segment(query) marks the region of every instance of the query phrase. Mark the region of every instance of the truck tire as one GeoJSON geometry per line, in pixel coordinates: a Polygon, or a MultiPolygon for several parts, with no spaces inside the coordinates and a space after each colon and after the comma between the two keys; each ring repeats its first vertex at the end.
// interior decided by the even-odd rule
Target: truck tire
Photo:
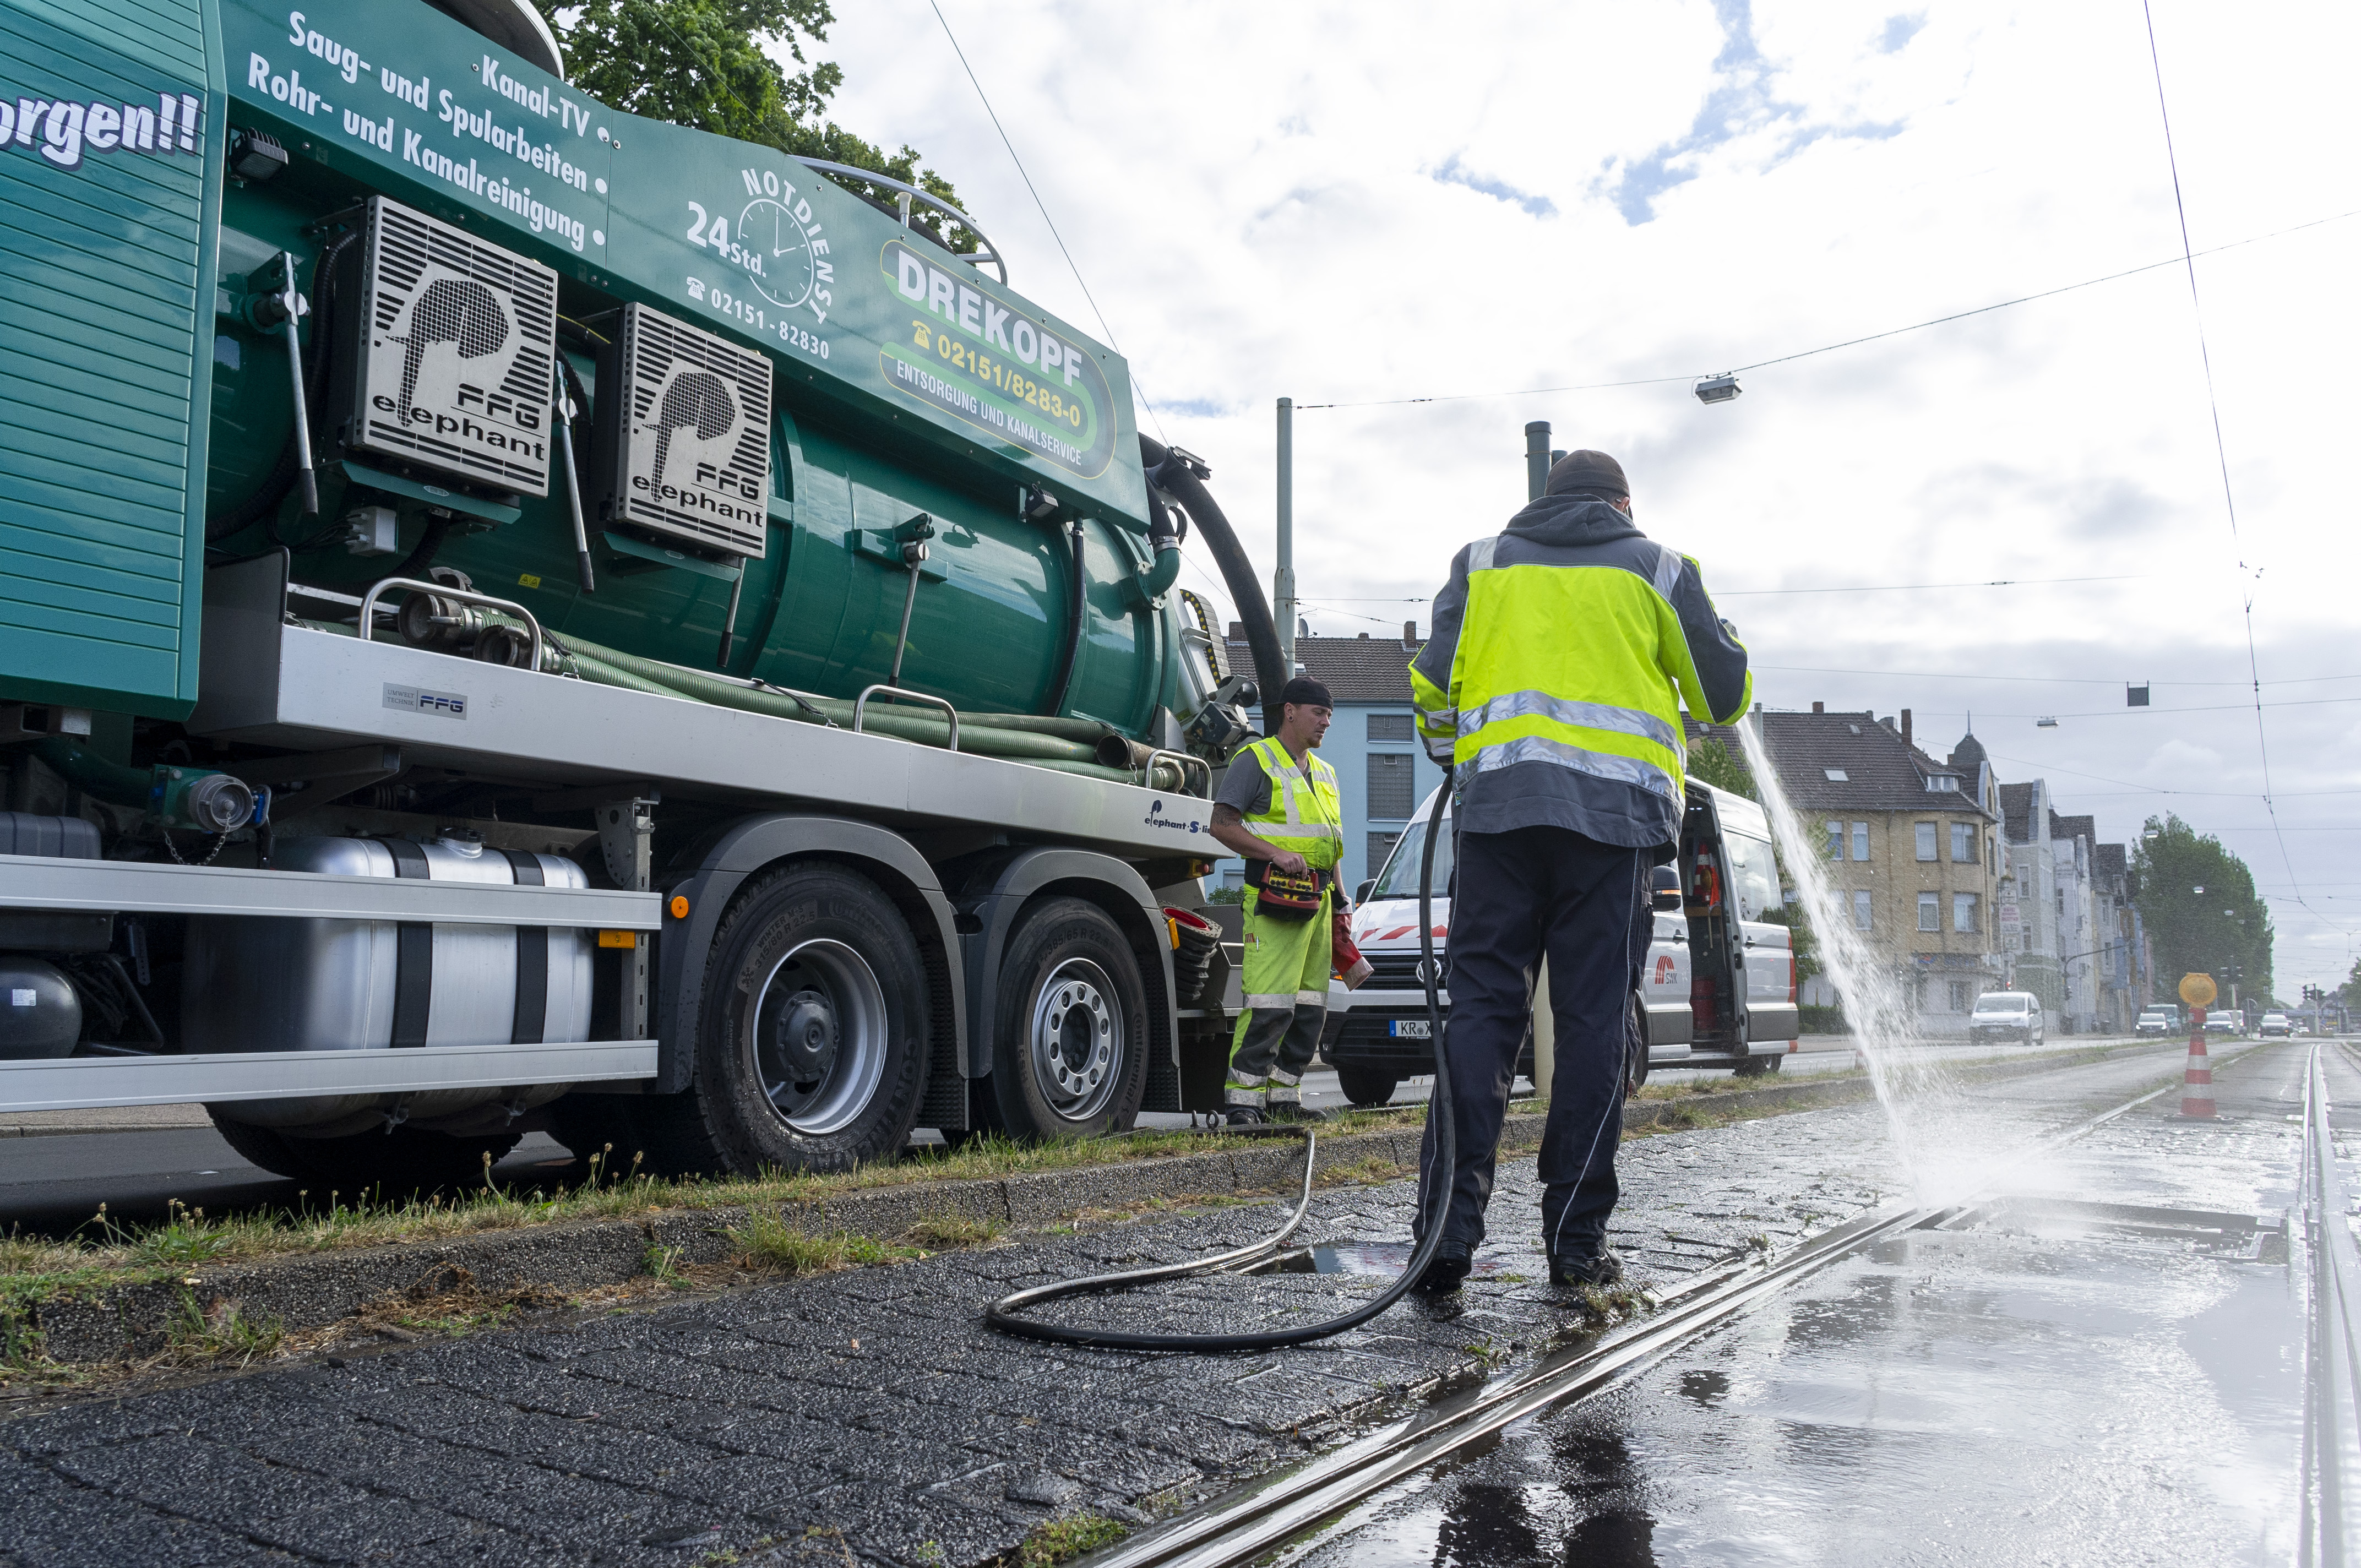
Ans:
{"type": "Polygon", "coordinates": [[[633,1105],[630,1120],[643,1139],[647,1169],[657,1175],[832,1171],[897,1158],[906,1145],[924,1087],[929,1012],[927,979],[909,928],[892,901],[869,878],[834,863],[804,861],[753,878],[736,896],[715,933],[704,977],[692,1085],[679,1094],[645,1097],[633,1105]]]}
{"type": "Polygon", "coordinates": [[[1340,1088],[1350,1103],[1356,1108],[1368,1108],[1388,1104],[1402,1080],[1400,1075],[1375,1068],[1340,1065],[1336,1068],[1340,1088]]]}
{"type": "Polygon", "coordinates": [[[403,1127],[323,1138],[306,1138],[279,1130],[234,1122],[209,1105],[216,1129],[238,1156],[276,1174],[308,1184],[311,1202],[325,1207],[333,1191],[342,1201],[372,1196],[380,1201],[401,1199],[416,1192],[464,1189],[484,1185],[487,1156],[495,1164],[522,1141],[520,1132],[466,1137],[403,1127]]]}
{"type": "Polygon", "coordinates": [[[1148,1065],[1148,1005],[1136,955],[1109,916],[1085,899],[1062,897],[1049,899],[1026,914],[1005,949],[995,1007],[993,1068],[988,1081],[994,1116],[999,1129],[1018,1139],[1042,1141],[1091,1137],[1132,1127],[1144,1097],[1148,1065]]]}
{"type": "Polygon", "coordinates": [[[1751,1056],[1737,1063],[1733,1069],[1734,1076],[1745,1078],[1761,1077],[1777,1072],[1784,1058],[1781,1055],[1751,1056]]]}

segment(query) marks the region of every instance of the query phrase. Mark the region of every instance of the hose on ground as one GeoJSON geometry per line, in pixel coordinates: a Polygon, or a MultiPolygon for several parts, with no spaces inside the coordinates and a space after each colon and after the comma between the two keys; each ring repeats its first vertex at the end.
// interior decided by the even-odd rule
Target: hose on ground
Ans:
{"type": "Polygon", "coordinates": [[[1261,1241],[1208,1258],[1062,1281],[1011,1294],[991,1304],[985,1314],[988,1326],[1013,1336],[1091,1348],[1224,1353],[1256,1352],[1324,1339],[1357,1327],[1389,1310],[1423,1274],[1443,1240],[1455,1158],[1453,1097],[1444,1046],[1433,937],[1432,880],[1444,803],[1453,787],[1449,768],[1437,797],[1421,854],[1420,905],[1422,968],[1434,1061],[1434,1088],[1428,1103],[1428,1143],[1434,1156],[1427,1186],[1434,1212],[1423,1218],[1422,1233],[1404,1272],[1381,1294],[1345,1314],[1298,1328],[1243,1333],[1147,1333],[1049,1323],[1016,1315],[1027,1309],[1071,1296],[1131,1288],[1153,1282],[1243,1267],[1277,1252],[1307,1217],[1317,1141],[1311,1128],[1254,1129],[1259,1133],[1300,1135],[1306,1145],[1301,1192],[1295,1211],[1281,1228],[1261,1241]]]}

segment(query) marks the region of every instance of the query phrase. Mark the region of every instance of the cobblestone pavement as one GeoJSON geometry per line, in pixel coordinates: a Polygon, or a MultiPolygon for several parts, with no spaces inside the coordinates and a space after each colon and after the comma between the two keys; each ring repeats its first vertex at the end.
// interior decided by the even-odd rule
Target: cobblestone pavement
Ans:
{"type": "MultiPolygon", "coordinates": [[[[1406,1304],[1347,1337],[1265,1356],[1219,1358],[1081,1352],[1013,1342],[981,1328],[983,1303],[1019,1285],[1229,1247],[1271,1228],[1279,1210],[1260,1203],[770,1286],[728,1296],[364,1356],[280,1366],[212,1384],[61,1409],[0,1426],[0,1560],[12,1564],[211,1564],[259,1561],[676,1564],[723,1561],[968,1564],[993,1561],[1051,1517],[1088,1509],[1126,1520],[1322,1446],[1356,1421],[1580,1328],[1579,1308],[1546,1286],[1531,1159],[1504,1164],[1481,1269],[1457,1300],[1439,1308],[1406,1304]]],[[[1641,1283],[1666,1284],[1763,1238],[1778,1245],[1900,1191],[1880,1113],[1865,1106],[1653,1136],[1626,1146],[1614,1235],[1641,1283]]],[[[1381,1282],[1368,1274],[1276,1273],[1196,1282],[1071,1309],[1178,1329],[1235,1328],[1334,1311],[1381,1282]]],[[[1311,1244],[1361,1243],[1379,1268],[1408,1229],[1411,1185],[1395,1182],[1323,1195],[1301,1239],[1311,1244]]],[[[2035,1120],[2158,1075],[2161,1062],[2145,1057],[2003,1087],[2035,1120]]]]}

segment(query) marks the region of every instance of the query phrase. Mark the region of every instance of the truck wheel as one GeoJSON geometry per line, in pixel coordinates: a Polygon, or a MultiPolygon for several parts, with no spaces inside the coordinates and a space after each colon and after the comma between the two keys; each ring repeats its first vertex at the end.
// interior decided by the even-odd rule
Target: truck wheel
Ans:
{"type": "Polygon", "coordinates": [[[679,1094],[646,1097],[631,1107],[631,1119],[644,1142],[648,1168],[661,1175],[840,1170],[900,1156],[919,1104],[927,1058],[928,985],[911,933],[895,906],[873,882],[840,865],[807,861],[754,879],[737,895],[716,931],[705,974],[692,1087],[679,1094]]]}
{"type": "Polygon", "coordinates": [[[1374,1068],[1338,1065],[1337,1069],[1340,1088],[1350,1103],[1356,1108],[1367,1108],[1384,1105],[1389,1102],[1401,1080],[1400,1075],[1374,1068]]]}
{"type": "Polygon", "coordinates": [[[382,1201],[402,1198],[414,1192],[477,1187],[484,1183],[487,1156],[495,1164],[522,1141],[519,1133],[467,1137],[403,1127],[324,1138],[307,1138],[282,1131],[236,1123],[208,1107],[217,1130],[238,1156],[278,1175],[307,1183],[313,1201],[324,1207],[332,1191],[347,1200],[370,1194],[382,1201]]]}
{"type": "Polygon", "coordinates": [[[1784,1056],[1770,1055],[1766,1056],[1751,1056],[1737,1063],[1733,1069],[1734,1076],[1748,1078],[1765,1076],[1778,1071],[1784,1056]]]}
{"type": "Polygon", "coordinates": [[[1051,898],[1028,914],[1010,939],[1000,974],[990,1085],[997,1125],[1014,1137],[1040,1140],[1082,1138],[1130,1128],[1144,1097],[1148,1063],[1148,1007],[1136,956],[1109,916],[1084,899],[1051,898]]]}

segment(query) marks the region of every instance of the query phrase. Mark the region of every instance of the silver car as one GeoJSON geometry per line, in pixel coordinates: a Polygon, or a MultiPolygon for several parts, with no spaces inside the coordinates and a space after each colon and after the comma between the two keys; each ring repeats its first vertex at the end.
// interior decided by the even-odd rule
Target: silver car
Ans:
{"type": "Polygon", "coordinates": [[[1978,1043],[2011,1039],[2028,1046],[2046,1041],[2046,1014],[2040,1001],[2031,993],[2019,992],[1992,992],[1977,998],[1969,1024],[1969,1039],[1978,1043]]]}

